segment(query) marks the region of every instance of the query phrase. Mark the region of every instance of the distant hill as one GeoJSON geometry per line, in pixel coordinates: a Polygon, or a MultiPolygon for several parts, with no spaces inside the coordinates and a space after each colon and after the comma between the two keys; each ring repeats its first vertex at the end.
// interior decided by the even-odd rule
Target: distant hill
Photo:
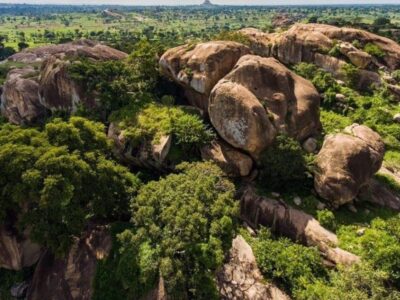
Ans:
{"type": "Polygon", "coordinates": [[[215,4],[214,6],[213,2],[212,4],[210,0],[206,0],[200,5],[203,6],[209,7],[216,6],[215,4]]]}

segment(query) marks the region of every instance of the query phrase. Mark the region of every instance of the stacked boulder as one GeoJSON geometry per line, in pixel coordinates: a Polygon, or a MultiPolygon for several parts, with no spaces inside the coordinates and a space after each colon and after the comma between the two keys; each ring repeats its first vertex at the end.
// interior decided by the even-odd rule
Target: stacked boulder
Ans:
{"type": "Polygon", "coordinates": [[[217,131],[222,139],[223,146],[215,146],[221,141],[216,141],[213,146],[208,146],[202,151],[204,159],[212,159],[229,173],[233,173],[237,176],[247,176],[251,169],[249,162],[253,159],[257,160],[260,154],[272,144],[277,134],[288,134],[301,142],[318,133],[321,127],[319,119],[319,109],[320,99],[317,91],[310,82],[296,75],[275,59],[251,55],[247,47],[239,43],[224,41],[214,41],[200,44],[196,46],[186,45],[168,50],[160,59],[160,63],[163,73],[182,87],[189,103],[207,112],[213,126],[217,131]]]}

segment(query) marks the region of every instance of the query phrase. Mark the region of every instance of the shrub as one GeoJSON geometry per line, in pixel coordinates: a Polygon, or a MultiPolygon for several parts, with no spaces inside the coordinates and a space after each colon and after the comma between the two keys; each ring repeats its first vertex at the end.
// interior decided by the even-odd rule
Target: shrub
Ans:
{"type": "Polygon", "coordinates": [[[394,79],[398,82],[400,82],[400,70],[396,70],[391,73],[393,74],[391,74],[394,79]]]}
{"type": "Polygon", "coordinates": [[[363,235],[359,236],[355,233],[358,227],[352,226],[354,227],[345,226],[341,227],[338,233],[341,243],[344,248],[354,252],[359,255],[377,269],[383,271],[388,275],[388,279],[398,286],[400,275],[400,216],[396,216],[385,220],[378,218],[374,219],[371,224],[371,227],[366,229],[363,235]]]}
{"type": "Polygon", "coordinates": [[[322,264],[322,260],[317,249],[310,247],[306,247],[292,242],[285,238],[274,239],[268,229],[261,229],[256,239],[251,242],[256,257],[257,263],[262,273],[268,278],[274,279],[283,284],[286,289],[293,291],[302,290],[305,285],[312,283],[318,278],[325,276],[325,271],[322,264]]]}
{"type": "Polygon", "coordinates": [[[117,120],[120,128],[125,130],[126,137],[130,139],[133,145],[139,145],[145,140],[157,142],[159,138],[165,135],[172,135],[175,144],[181,150],[181,159],[190,158],[189,155],[195,153],[196,148],[209,142],[215,137],[214,133],[201,119],[197,114],[188,111],[183,108],[156,104],[149,104],[137,113],[123,113],[119,112],[119,115],[115,115],[111,118],[117,120]]]}
{"type": "Polygon", "coordinates": [[[339,88],[333,76],[329,73],[317,67],[316,65],[302,62],[298,64],[294,67],[294,71],[299,75],[311,81],[315,86],[320,93],[323,93],[329,90],[333,92],[337,92],[339,88]]]}
{"type": "Polygon", "coordinates": [[[237,31],[223,31],[221,32],[215,36],[214,36],[213,40],[228,41],[232,41],[236,42],[249,46],[251,42],[249,38],[245,35],[237,31]]]}
{"type": "Polygon", "coordinates": [[[367,43],[364,48],[364,51],[371,55],[379,58],[383,58],[385,56],[385,52],[375,44],[371,43],[367,43]]]}
{"type": "Polygon", "coordinates": [[[387,273],[376,269],[368,263],[361,263],[359,264],[355,264],[351,267],[339,266],[339,271],[331,271],[329,282],[320,279],[314,283],[307,284],[304,290],[299,291],[295,294],[297,299],[303,300],[340,300],[344,299],[353,300],[369,300],[373,299],[378,300],[390,300],[399,299],[400,293],[392,288],[387,286],[387,273]]]}
{"type": "Polygon", "coordinates": [[[335,57],[339,57],[341,55],[340,48],[338,44],[335,44],[328,53],[331,56],[335,57]]]}
{"type": "Polygon", "coordinates": [[[347,64],[343,66],[341,70],[342,75],[344,76],[347,84],[352,88],[356,88],[359,82],[359,69],[356,67],[350,64],[347,64]]]}
{"type": "Polygon", "coordinates": [[[159,275],[163,276],[168,294],[178,299],[191,298],[216,298],[217,294],[213,281],[214,270],[223,263],[225,251],[229,249],[235,230],[236,218],[238,211],[237,203],[233,198],[235,189],[233,184],[225,178],[222,171],[210,162],[188,164],[184,163],[177,168],[181,173],[169,175],[158,181],[150,182],[141,188],[137,196],[131,201],[132,213],[132,222],[137,230],[128,230],[119,235],[122,246],[121,250],[123,262],[120,263],[120,277],[125,279],[131,295],[137,299],[148,288],[155,285],[159,275]]]}
{"type": "Polygon", "coordinates": [[[302,182],[307,179],[307,167],[306,160],[301,147],[297,141],[285,135],[278,135],[273,145],[263,152],[260,157],[261,167],[259,179],[259,183],[264,186],[268,186],[270,188],[278,188],[291,187],[302,182]]]}
{"type": "Polygon", "coordinates": [[[333,231],[335,230],[337,226],[335,216],[332,211],[330,211],[326,209],[318,211],[317,212],[317,219],[323,227],[325,227],[333,231]]]}

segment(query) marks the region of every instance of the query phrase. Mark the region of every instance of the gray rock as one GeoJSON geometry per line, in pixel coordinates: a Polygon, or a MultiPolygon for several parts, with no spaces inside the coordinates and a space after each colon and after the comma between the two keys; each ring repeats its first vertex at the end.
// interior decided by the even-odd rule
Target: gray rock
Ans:
{"type": "Polygon", "coordinates": [[[300,197],[297,196],[293,198],[293,201],[295,205],[300,206],[302,203],[302,201],[300,197]]]}
{"type": "Polygon", "coordinates": [[[26,295],[29,285],[29,283],[25,281],[20,283],[15,284],[11,287],[10,292],[11,296],[15,298],[24,298],[26,295]]]}
{"type": "Polygon", "coordinates": [[[335,99],[340,102],[346,102],[346,96],[342,94],[339,93],[335,95],[335,99]]]}
{"type": "Polygon", "coordinates": [[[310,137],[304,142],[302,146],[305,151],[309,153],[315,153],[317,149],[317,140],[314,138],[310,137]]]}

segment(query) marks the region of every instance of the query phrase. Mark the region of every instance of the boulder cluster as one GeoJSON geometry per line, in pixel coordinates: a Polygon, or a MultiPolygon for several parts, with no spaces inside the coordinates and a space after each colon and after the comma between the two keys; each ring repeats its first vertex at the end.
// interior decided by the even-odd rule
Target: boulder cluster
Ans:
{"type": "Polygon", "coordinates": [[[250,170],[248,161],[252,158],[256,160],[263,151],[271,145],[278,134],[287,134],[301,141],[318,133],[321,127],[319,119],[319,107],[320,99],[317,91],[311,83],[295,74],[277,60],[250,54],[252,50],[241,44],[227,41],[206,42],[196,46],[186,45],[168,50],[161,58],[160,63],[164,74],[182,86],[189,103],[205,111],[214,127],[223,141],[216,141],[213,147],[217,151],[203,150],[204,157],[210,158],[210,154],[214,153],[217,162],[224,168],[228,159],[234,166],[228,168],[239,170],[239,175],[244,176],[248,175],[250,170]],[[233,160],[221,153],[229,153],[229,157],[235,157],[240,160],[233,160]],[[224,145],[216,148],[215,144],[224,145]]]}
{"type": "MultiPolygon", "coordinates": [[[[386,81],[385,77],[390,78],[390,76],[380,76],[376,71],[389,72],[394,71],[400,67],[400,47],[395,41],[363,30],[351,28],[341,28],[329,25],[321,24],[295,24],[288,30],[281,33],[275,33],[269,34],[253,28],[247,28],[240,30],[242,34],[249,38],[250,46],[254,53],[263,56],[270,56],[275,57],[285,64],[296,64],[302,62],[313,63],[326,71],[331,73],[339,79],[343,79],[344,75],[342,71],[343,67],[348,63],[352,64],[358,68],[359,78],[358,87],[361,89],[367,88],[372,84],[379,85],[386,81]],[[366,52],[366,45],[374,45],[385,54],[381,57],[377,57],[366,52]],[[331,49],[337,49],[335,55],[330,55],[331,49]]],[[[394,88],[390,80],[388,83],[390,87],[394,88]]]]}
{"type": "MultiPolygon", "coordinates": [[[[315,138],[321,134],[320,111],[320,95],[311,82],[295,74],[286,65],[302,62],[311,62],[339,77],[342,66],[350,62],[359,68],[362,79],[360,85],[383,81],[375,71],[380,68],[391,71],[400,67],[400,46],[391,40],[360,30],[313,24],[297,24],[283,33],[267,34],[254,29],[244,29],[240,32],[250,38],[250,46],[230,41],[214,41],[192,45],[184,45],[168,50],[160,59],[161,72],[181,87],[189,103],[208,119],[218,134],[217,139],[199,149],[204,160],[214,160],[230,177],[251,177],[252,172],[258,164],[262,153],[272,146],[277,136],[284,134],[296,140],[311,152],[315,152],[317,145],[315,138]],[[386,56],[378,58],[355,46],[354,40],[364,46],[371,42],[384,51],[386,56]],[[341,55],[335,58],[326,53],[335,46],[341,55]]],[[[61,110],[73,113],[80,104],[90,107],[96,106],[96,97],[87,93],[68,75],[68,67],[78,57],[101,61],[125,59],[127,54],[101,44],[84,40],[76,42],[25,50],[10,57],[10,61],[26,63],[25,67],[13,69],[8,74],[2,89],[1,102],[2,115],[14,124],[30,124],[45,116],[47,112],[61,110]]],[[[65,259],[58,259],[29,240],[27,231],[17,238],[4,226],[0,226],[0,267],[16,270],[38,263],[28,294],[30,300],[62,294],[72,299],[78,294],[84,299],[91,299],[91,285],[97,259],[107,255],[111,247],[111,239],[104,227],[90,228],[73,246],[65,259]],[[50,296],[45,291],[53,291],[50,296]]],[[[354,123],[339,134],[327,135],[315,161],[314,187],[317,193],[335,208],[354,200],[382,165],[385,148],[381,137],[371,129],[354,123]]],[[[279,228],[279,233],[300,241],[309,246],[316,246],[332,263],[349,264],[356,262],[359,258],[339,248],[336,236],[322,227],[315,219],[301,211],[289,207],[274,199],[260,198],[251,190],[247,190],[242,197],[241,214],[249,222],[279,228]]],[[[229,260],[223,267],[217,278],[221,294],[229,298],[244,299],[260,299],[265,292],[276,294],[279,299],[288,299],[276,287],[263,283],[251,249],[240,236],[233,241],[229,260]],[[239,284],[233,284],[237,278],[244,280],[239,284]]],[[[143,144],[137,153],[132,153],[123,133],[115,124],[110,124],[108,136],[114,140],[116,152],[121,160],[144,166],[161,166],[171,147],[171,135],[161,136],[157,144],[143,144]]],[[[162,283],[156,293],[163,290],[162,283]]]]}
{"type": "MultiPolygon", "coordinates": [[[[218,164],[231,176],[247,176],[258,162],[261,153],[273,144],[277,135],[285,134],[299,141],[308,152],[315,152],[317,147],[316,138],[322,129],[319,117],[320,96],[311,82],[293,73],[285,66],[305,62],[312,63],[332,73],[338,80],[343,78],[342,68],[348,63],[357,67],[360,76],[358,86],[363,87],[382,83],[384,76],[378,75],[378,70],[391,72],[400,66],[400,46],[392,40],[361,30],[318,24],[295,24],[288,30],[281,33],[268,34],[252,28],[242,29],[240,32],[249,39],[249,46],[227,41],[213,41],[194,45],[185,45],[168,50],[160,59],[160,65],[164,74],[181,86],[189,103],[204,111],[218,134],[218,140],[202,149],[203,159],[212,159],[218,164]],[[367,45],[375,45],[386,54],[382,57],[375,57],[364,50],[367,45]],[[334,48],[338,50],[335,56],[328,53],[334,48]]],[[[316,160],[315,187],[317,193],[335,207],[351,202],[379,169],[383,161],[384,145],[378,134],[366,127],[355,124],[342,133],[327,137],[316,160]]],[[[389,83],[389,88],[398,87],[389,83]]]]}
{"type": "Polygon", "coordinates": [[[8,74],[4,84],[1,99],[1,109],[2,113],[11,123],[18,124],[30,124],[41,119],[49,111],[62,111],[71,112],[76,111],[79,105],[83,105],[90,108],[95,106],[96,100],[95,95],[90,95],[83,89],[79,83],[74,81],[68,74],[68,66],[77,58],[83,58],[102,61],[107,60],[118,60],[127,57],[127,54],[107,46],[88,40],[81,40],[65,44],[45,46],[32,49],[27,49],[8,58],[9,61],[23,63],[24,67],[12,69],[8,74]]]}

